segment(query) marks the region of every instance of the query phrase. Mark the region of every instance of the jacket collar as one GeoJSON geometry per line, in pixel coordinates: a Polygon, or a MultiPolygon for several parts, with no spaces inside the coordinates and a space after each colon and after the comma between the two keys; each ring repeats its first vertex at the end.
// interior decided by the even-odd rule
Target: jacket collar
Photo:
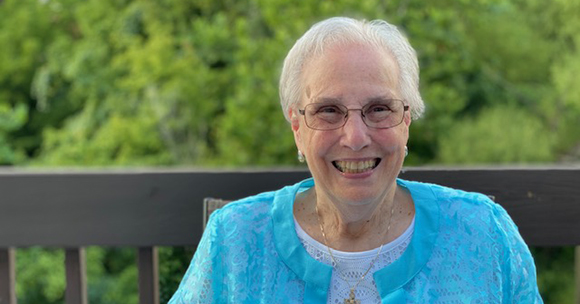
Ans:
{"type": "MultiPolygon", "coordinates": [[[[436,203],[435,196],[428,184],[405,181],[397,178],[398,185],[410,191],[415,205],[415,224],[414,233],[410,243],[401,257],[388,266],[374,273],[374,277],[379,292],[383,300],[390,298],[398,293],[391,294],[407,283],[421,271],[431,255],[439,230],[439,207],[436,203]]],[[[314,186],[314,182],[312,178],[279,190],[274,199],[272,213],[274,234],[276,249],[280,258],[299,278],[305,281],[305,303],[319,303],[326,302],[326,295],[329,288],[332,272],[332,267],[317,261],[309,255],[301,243],[294,227],[293,206],[297,193],[308,189],[314,186]]]]}

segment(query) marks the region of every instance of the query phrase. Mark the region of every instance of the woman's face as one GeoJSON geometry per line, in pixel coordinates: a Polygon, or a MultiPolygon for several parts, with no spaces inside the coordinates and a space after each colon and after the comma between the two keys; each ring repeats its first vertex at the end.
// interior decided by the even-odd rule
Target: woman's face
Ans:
{"type": "MultiPolygon", "coordinates": [[[[352,205],[370,203],[378,199],[383,199],[388,192],[393,190],[396,178],[402,166],[404,155],[404,148],[408,139],[408,128],[411,122],[409,111],[405,112],[403,122],[397,126],[387,129],[374,129],[366,126],[359,111],[349,111],[348,120],[344,126],[335,130],[326,131],[314,130],[307,127],[303,116],[295,109],[290,113],[292,127],[298,149],[304,153],[309,168],[315,181],[316,191],[334,202],[340,201],[352,205]],[[357,168],[356,173],[348,168],[357,168]]],[[[302,82],[303,88],[302,99],[297,108],[302,109],[308,104],[325,102],[344,105],[349,109],[359,109],[371,102],[382,99],[402,99],[399,89],[398,81],[399,73],[396,61],[390,54],[383,54],[370,47],[357,44],[329,47],[322,56],[309,60],[304,69],[302,82]]]]}

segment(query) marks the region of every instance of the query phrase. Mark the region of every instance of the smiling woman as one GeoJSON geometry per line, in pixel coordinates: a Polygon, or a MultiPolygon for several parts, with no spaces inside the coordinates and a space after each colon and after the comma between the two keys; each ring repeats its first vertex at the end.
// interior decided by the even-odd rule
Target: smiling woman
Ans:
{"type": "Polygon", "coordinates": [[[536,284],[534,263],[527,247],[506,211],[484,195],[398,179],[408,149],[409,125],[422,114],[424,107],[418,88],[419,79],[417,59],[414,50],[396,28],[384,21],[359,21],[347,18],[331,18],[315,25],[298,40],[285,60],[280,83],[280,94],[283,111],[291,126],[300,160],[307,162],[312,178],[274,192],[264,193],[237,201],[213,213],[190,267],[170,303],[430,303],[434,302],[525,303],[542,303],[536,284]]]}

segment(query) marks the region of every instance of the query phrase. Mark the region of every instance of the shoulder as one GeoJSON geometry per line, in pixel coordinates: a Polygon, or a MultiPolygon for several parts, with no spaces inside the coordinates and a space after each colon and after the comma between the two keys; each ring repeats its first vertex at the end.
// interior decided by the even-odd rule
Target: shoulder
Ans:
{"type": "Polygon", "coordinates": [[[492,200],[488,195],[460,190],[433,184],[402,181],[402,185],[409,189],[415,201],[417,209],[436,214],[438,224],[434,230],[435,240],[434,251],[428,264],[431,269],[432,273],[444,273],[458,271],[463,272],[463,276],[469,273],[474,282],[486,282],[489,291],[496,294],[502,303],[541,303],[535,278],[535,266],[529,250],[519,232],[517,227],[503,207],[492,200]]]}
{"type": "Polygon", "coordinates": [[[258,217],[262,217],[269,214],[272,206],[272,203],[276,195],[276,191],[272,191],[270,192],[266,192],[240,199],[231,202],[212,213],[210,219],[213,218],[223,224],[231,225],[231,224],[247,222],[253,222],[258,217]]]}
{"type": "Polygon", "coordinates": [[[263,224],[268,224],[273,212],[277,205],[286,204],[292,204],[293,198],[297,188],[301,186],[301,182],[297,184],[285,187],[278,190],[265,192],[254,195],[233,201],[212,213],[209,221],[217,222],[218,226],[226,225],[232,228],[237,225],[240,227],[248,226],[248,228],[263,224]]]}
{"type": "Polygon", "coordinates": [[[414,194],[416,193],[423,198],[428,197],[432,198],[418,203],[429,204],[435,204],[438,208],[442,226],[457,227],[468,227],[475,230],[484,230],[487,232],[493,231],[499,233],[511,233],[511,231],[504,231],[508,228],[517,230],[517,228],[508,214],[502,206],[492,200],[492,198],[486,194],[461,190],[429,183],[425,183],[404,181],[403,185],[407,187],[415,198],[414,194]]]}
{"type": "Polygon", "coordinates": [[[466,208],[472,208],[491,211],[496,208],[501,208],[501,206],[493,201],[490,196],[482,193],[465,191],[435,184],[411,181],[400,180],[400,183],[410,191],[414,199],[416,196],[427,197],[432,197],[432,200],[435,200],[438,205],[445,207],[452,205],[459,204],[459,207],[466,208]]]}

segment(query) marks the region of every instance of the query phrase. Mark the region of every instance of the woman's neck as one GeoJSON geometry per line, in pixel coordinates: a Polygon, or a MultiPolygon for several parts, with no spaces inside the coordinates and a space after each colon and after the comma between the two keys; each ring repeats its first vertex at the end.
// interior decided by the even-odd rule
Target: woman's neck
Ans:
{"type": "Polygon", "coordinates": [[[338,201],[316,192],[315,187],[300,194],[294,206],[294,213],[300,225],[310,236],[332,248],[343,251],[361,251],[373,249],[396,238],[408,227],[414,214],[412,200],[409,194],[395,185],[392,191],[388,191],[386,196],[375,202],[351,203],[338,201]],[[322,235],[321,229],[325,230],[326,241],[322,235]],[[400,225],[404,225],[402,231],[400,225]]]}

